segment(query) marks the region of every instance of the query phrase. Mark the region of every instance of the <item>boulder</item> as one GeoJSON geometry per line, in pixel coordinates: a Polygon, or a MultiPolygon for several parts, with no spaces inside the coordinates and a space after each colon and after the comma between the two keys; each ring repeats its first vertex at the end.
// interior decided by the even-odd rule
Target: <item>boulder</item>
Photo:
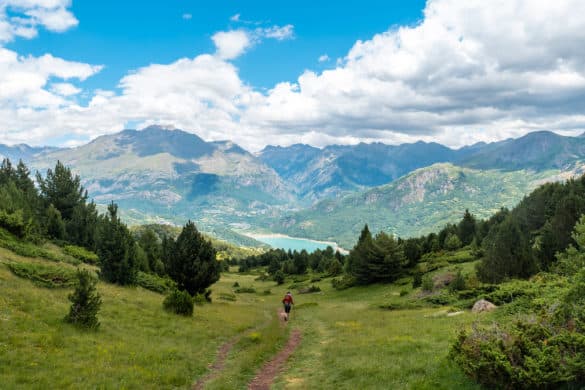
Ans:
{"type": "Polygon", "coordinates": [[[487,312],[495,310],[497,306],[490,302],[484,299],[482,299],[474,303],[472,308],[472,312],[474,313],[487,312]]]}

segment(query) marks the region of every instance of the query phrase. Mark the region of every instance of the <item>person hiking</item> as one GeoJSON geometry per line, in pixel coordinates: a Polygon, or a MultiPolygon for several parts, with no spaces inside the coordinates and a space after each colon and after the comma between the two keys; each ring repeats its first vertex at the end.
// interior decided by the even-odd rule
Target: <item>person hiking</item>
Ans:
{"type": "Polygon", "coordinates": [[[286,314],[285,319],[286,322],[289,318],[291,307],[294,304],[292,295],[289,290],[289,292],[287,292],[282,301],[282,302],[284,305],[284,309],[286,314]]]}

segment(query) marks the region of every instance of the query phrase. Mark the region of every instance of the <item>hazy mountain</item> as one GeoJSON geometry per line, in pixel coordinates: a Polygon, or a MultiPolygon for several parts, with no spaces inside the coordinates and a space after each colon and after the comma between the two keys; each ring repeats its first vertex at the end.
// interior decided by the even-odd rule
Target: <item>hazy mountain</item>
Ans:
{"type": "Polygon", "coordinates": [[[456,150],[434,143],[421,142],[399,145],[376,143],[345,146],[333,145],[321,149],[301,144],[286,147],[268,146],[255,156],[230,141],[207,142],[192,133],[153,126],[140,131],[125,130],[117,134],[102,136],[85,145],[73,149],[33,148],[23,145],[8,147],[0,145],[0,153],[16,161],[21,157],[35,169],[53,167],[58,159],[70,166],[81,176],[92,198],[102,206],[113,200],[120,204],[124,219],[131,223],[174,222],[180,224],[191,218],[202,228],[229,236],[232,228],[272,230],[299,236],[337,241],[351,247],[364,223],[369,223],[374,231],[382,229],[406,236],[422,234],[458,219],[466,207],[479,216],[486,216],[503,206],[512,207],[535,186],[545,181],[562,180],[581,172],[585,155],[585,137],[563,137],[549,132],[535,132],[520,138],[491,143],[479,143],[456,150]]]}
{"type": "Polygon", "coordinates": [[[166,130],[160,127],[152,126],[141,131],[126,130],[116,134],[102,136],[85,145],[76,148],[57,151],[43,155],[32,162],[32,166],[38,169],[52,167],[58,159],[80,175],[91,197],[98,203],[105,204],[113,200],[119,204],[130,220],[151,222],[168,221],[183,223],[188,219],[193,219],[204,228],[229,224],[235,220],[244,221],[256,215],[270,213],[273,208],[286,207],[296,202],[290,190],[277,174],[254,156],[232,142],[206,142],[196,135],[179,130],[166,130]]]}
{"type": "Polygon", "coordinates": [[[348,248],[353,246],[366,222],[374,232],[382,230],[404,237],[425,234],[443,227],[446,223],[458,221],[467,208],[478,217],[488,217],[502,207],[511,207],[517,204],[525,194],[544,182],[566,179],[575,174],[582,174],[585,170],[582,164],[563,173],[556,171],[536,172],[525,170],[514,171],[482,170],[460,167],[447,163],[441,163],[417,170],[389,184],[346,196],[336,200],[324,200],[310,208],[284,217],[272,225],[273,230],[296,236],[335,241],[348,248]]]}
{"type": "Polygon", "coordinates": [[[34,158],[42,154],[58,150],[58,148],[52,147],[32,147],[25,144],[21,144],[10,146],[0,144],[0,160],[7,158],[11,160],[15,164],[21,159],[25,162],[31,161],[34,158]]]}
{"type": "Polygon", "coordinates": [[[545,131],[530,133],[518,139],[510,139],[503,141],[481,145],[468,155],[459,157],[459,164],[470,167],[482,169],[501,169],[509,171],[521,169],[529,169],[537,171],[542,171],[548,169],[563,169],[585,159],[585,137],[567,137],[545,131]]]}
{"type": "Polygon", "coordinates": [[[396,146],[379,143],[367,144],[363,143],[353,146],[346,146],[334,145],[321,149],[299,144],[288,147],[280,147],[268,146],[259,153],[259,158],[265,163],[273,168],[283,179],[293,183],[299,196],[311,200],[316,200],[328,197],[336,197],[349,192],[388,183],[415,169],[438,162],[453,161],[456,157],[456,152],[444,146],[434,143],[417,142],[413,144],[405,144],[396,146]]]}

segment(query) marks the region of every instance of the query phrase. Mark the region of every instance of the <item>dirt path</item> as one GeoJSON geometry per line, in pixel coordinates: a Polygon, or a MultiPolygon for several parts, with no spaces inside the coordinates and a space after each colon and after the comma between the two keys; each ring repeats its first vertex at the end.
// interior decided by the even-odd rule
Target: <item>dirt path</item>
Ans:
{"type": "Polygon", "coordinates": [[[267,363],[263,367],[253,380],[249,383],[248,390],[268,390],[275,378],[283,368],[286,361],[300,343],[302,337],[300,329],[294,329],[285,347],[267,363]]]}
{"type": "Polygon", "coordinates": [[[224,367],[226,358],[233,347],[239,340],[242,336],[240,335],[233,338],[224,344],[219,348],[216,361],[211,365],[209,373],[202,377],[192,386],[192,390],[202,390],[207,382],[213,379],[218,376],[221,371],[224,367]]]}

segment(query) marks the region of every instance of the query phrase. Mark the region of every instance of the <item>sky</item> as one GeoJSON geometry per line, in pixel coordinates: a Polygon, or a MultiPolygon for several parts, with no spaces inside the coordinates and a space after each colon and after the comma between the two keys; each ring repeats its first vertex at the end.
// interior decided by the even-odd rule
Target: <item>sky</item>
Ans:
{"type": "Polygon", "coordinates": [[[101,135],[156,124],[188,130],[207,140],[231,140],[254,152],[268,145],[304,143],[316,146],[378,142],[393,144],[418,141],[437,142],[453,147],[520,136],[530,131],[549,130],[570,136],[585,132],[585,3],[581,0],[540,0],[318,1],[299,0],[294,2],[169,0],[161,1],[0,0],[0,144],[76,146],[101,135]]]}

